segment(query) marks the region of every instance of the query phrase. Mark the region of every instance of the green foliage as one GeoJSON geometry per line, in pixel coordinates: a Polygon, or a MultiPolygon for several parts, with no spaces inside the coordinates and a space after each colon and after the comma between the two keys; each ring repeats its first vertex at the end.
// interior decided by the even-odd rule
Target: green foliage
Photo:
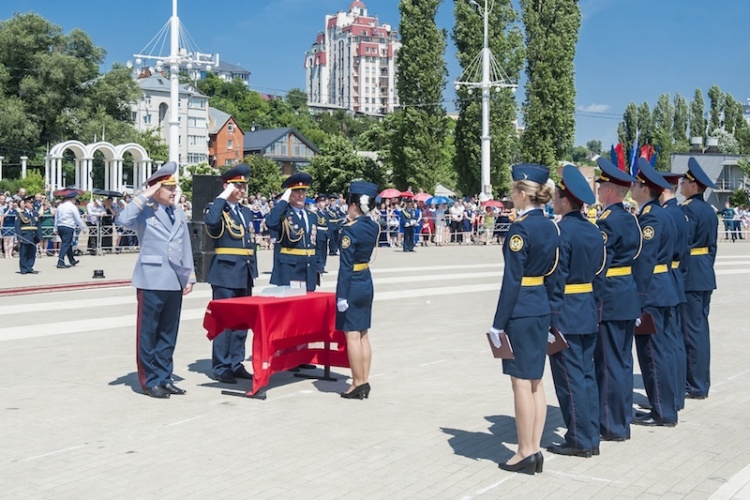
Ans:
{"type": "Polygon", "coordinates": [[[442,93],[446,83],[447,71],[444,57],[447,34],[436,26],[435,19],[440,0],[400,0],[401,23],[400,27],[402,46],[399,53],[399,63],[397,77],[397,88],[403,110],[387,122],[390,127],[387,164],[392,171],[393,182],[401,188],[433,190],[436,182],[450,178],[450,159],[445,150],[449,147],[447,118],[442,103],[442,93]]]}
{"type": "Polygon", "coordinates": [[[690,104],[689,119],[690,138],[695,137],[705,138],[706,126],[706,121],[704,118],[704,101],[701,89],[696,89],[693,99],[690,104]]]}
{"type": "Polygon", "coordinates": [[[710,137],[718,139],[718,149],[721,153],[728,154],[739,154],[740,152],[739,143],[732,133],[730,133],[722,128],[718,128],[711,131],[710,137]]]}
{"type": "Polygon", "coordinates": [[[601,154],[603,149],[602,148],[602,142],[599,140],[591,140],[586,143],[586,147],[591,153],[596,154],[601,154]]]}
{"type": "Polygon", "coordinates": [[[714,84],[710,88],[708,92],[709,102],[709,130],[714,130],[720,128],[723,124],[720,117],[724,107],[724,96],[718,85],[714,84]]]}
{"type": "Polygon", "coordinates": [[[313,178],[312,191],[325,193],[338,192],[346,192],[351,181],[356,179],[360,179],[372,182],[379,186],[383,186],[384,180],[384,174],[382,168],[372,159],[357,155],[348,140],[341,136],[333,136],[320,154],[313,158],[307,171],[313,178]]]}
{"type": "Polygon", "coordinates": [[[182,175],[179,180],[180,188],[189,198],[192,191],[193,181],[192,177],[195,175],[220,175],[220,170],[212,168],[207,162],[186,166],[186,170],[189,175],[182,175]]]}
{"type": "Polygon", "coordinates": [[[526,100],[523,105],[524,121],[526,128],[522,137],[523,160],[554,166],[572,144],[575,128],[575,88],[573,63],[581,20],[580,9],[577,0],[520,0],[526,32],[527,66],[526,100]]]}
{"type": "Polygon", "coordinates": [[[0,180],[0,193],[3,193],[7,191],[13,194],[17,193],[20,188],[26,188],[27,194],[32,195],[36,193],[46,193],[43,174],[36,170],[28,170],[26,178],[11,179],[7,178],[0,180]]]}
{"type": "Polygon", "coordinates": [[[674,97],[674,117],[672,133],[672,137],[675,142],[688,142],[687,129],[689,112],[687,103],[684,97],[683,97],[677,92],[674,97]]]}
{"type": "MultiPolygon", "coordinates": [[[[475,193],[481,191],[481,153],[482,115],[481,92],[476,89],[470,95],[467,88],[461,87],[458,91],[457,105],[459,113],[455,134],[455,153],[453,165],[458,177],[458,189],[466,193],[475,193]]],[[[518,158],[519,140],[514,131],[513,122],[516,117],[517,107],[514,95],[509,89],[490,93],[490,128],[491,142],[490,179],[495,196],[507,192],[510,182],[510,164],[518,158]]],[[[502,0],[494,3],[488,19],[488,37],[491,51],[511,82],[518,82],[524,62],[523,32],[518,25],[518,15],[509,0],[502,0]]],[[[458,50],[457,57],[464,70],[471,66],[483,47],[483,16],[467,2],[455,2],[454,7],[455,24],[452,36],[458,50]]]]}
{"type": "Polygon", "coordinates": [[[244,158],[243,162],[249,165],[251,169],[250,181],[248,183],[247,191],[248,195],[259,193],[266,195],[280,192],[282,179],[281,170],[277,163],[270,159],[256,155],[249,155],[244,158]]]}
{"type": "Polygon", "coordinates": [[[735,207],[740,206],[746,206],[750,205],[750,197],[748,193],[745,189],[739,188],[733,192],[730,196],[730,201],[731,205],[735,207]]]}

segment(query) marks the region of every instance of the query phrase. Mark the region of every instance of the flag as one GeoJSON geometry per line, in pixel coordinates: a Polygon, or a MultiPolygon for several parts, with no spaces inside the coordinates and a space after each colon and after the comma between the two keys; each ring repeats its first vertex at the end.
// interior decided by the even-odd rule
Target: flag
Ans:
{"type": "Polygon", "coordinates": [[[626,172],[626,167],[625,163],[623,146],[622,143],[618,143],[615,147],[616,157],[617,162],[613,161],[614,165],[615,163],[619,169],[626,172]]]}
{"type": "Polygon", "coordinates": [[[657,159],[658,154],[662,146],[658,145],[655,151],[652,147],[652,151],[653,153],[650,159],[651,164],[654,168],[655,167],[657,159]]]}
{"type": "Polygon", "coordinates": [[[614,165],[618,165],[618,157],[614,145],[611,145],[610,155],[611,159],[611,163],[614,165]]]}
{"type": "Polygon", "coordinates": [[[636,130],[636,135],[633,144],[630,156],[630,174],[634,177],[636,176],[638,169],[637,165],[638,147],[639,130],[636,130]]]}

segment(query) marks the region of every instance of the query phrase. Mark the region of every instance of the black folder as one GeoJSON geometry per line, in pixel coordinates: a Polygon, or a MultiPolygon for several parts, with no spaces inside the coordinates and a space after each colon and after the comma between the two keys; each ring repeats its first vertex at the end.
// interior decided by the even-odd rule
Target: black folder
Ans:
{"type": "Polygon", "coordinates": [[[494,358],[507,359],[514,359],[513,351],[507,335],[505,332],[500,332],[498,336],[501,343],[500,347],[496,346],[493,340],[493,334],[487,331],[487,336],[494,358]]]}

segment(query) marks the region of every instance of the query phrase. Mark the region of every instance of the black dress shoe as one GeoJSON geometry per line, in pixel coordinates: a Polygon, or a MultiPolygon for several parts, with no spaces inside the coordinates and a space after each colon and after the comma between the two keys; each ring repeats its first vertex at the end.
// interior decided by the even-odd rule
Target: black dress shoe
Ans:
{"type": "Polygon", "coordinates": [[[29,270],[29,273],[34,274],[39,274],[39,271],[35,270],[31,270],[30,272],[29,270]]]}
{"type": "Polygon", "coordinates": [[[643,416],[636,416],[633,418],[631,423],[635,425],[648,426],[654,426],[675,427],[677,424],[677,422],[666,422],[660,419],[654,418],[651,414],[647,414],[643,416]]]}
{"type": "Polygon", "coordinates": [[[510,472],[516,472],[530,475],[534,475],[536,471],[537,465],[537,455],[533,454],[514,464],[500,463],[498,465],[499,468],[510,472]]]}
{"type": "Polygon", "coordinates": [[[230,374],[228,373],[223,373],[217,377],[217,381],[228,384],[236,384],[237,382],[236,378],[230,374]]]}
{"type": "Polygon", "coordinates": [[[182,395],[186,394],[186,390],[182,389],[178,387],[173,383],[168,383],[163,386],[165,390],[171,394],[178,395],[182,395]]]}
{"type": "Polygon", "coordinates": [[[586,449],[571,447],[564,445],[560,445],[554,444],[547,447],[547,450],[552,453],[560,455],[581,457],[584,458],[592,458],[592,449],[586,449]]]}
{"type": "Polygon", "coordinates": [[[238,379],[248,379],[252,380],[253,378],[253,374],[248,372],[245,368],[244,366],[240,366],[240,368],[233,372],[232,376],[238,379]]]}
{"type": "Polygon", "coordinates": [[[536,467],[535,472],[538,473],[542,473],[543,471],[544,457],[541,451],[539,451],[535,454],[536,458],[536,467]]]}
{"type": "Polygon", "coordinates": [[[349,392],[344,392],[340,393],[340,397],[347,399],[357,399],[361,400],[369,398],[370,388],[369,382],[364,384],[357,386],[349,392]]]}
{"type": "Polygon", "coordinates": [[[599,438],[603,441],[618,442],[623,442],[631,438],[627,437],[615,436],[602,436],[599,438]]]}
{"type": "Polygon", "coordinates": [[[58,263],[56,267],[59,269],[66,269],[72,267],[71,265],[64,264],[60,264],[58,263]]]}
{"type": "Polygon", "coordinates": [[[80,263],[80,260],[78,260],[74,259],[71,263],[71,266],[75,266],[80,263]]]}
{"type": "Polygon", "coordinates": [[[155,398],[162,399],[170,398],[170,394],[166,388],[162,386],[156,386],[145,389],[145,393],[151,397],[155,398]]]}
{"type": "Polygon", "coordinates": [[[695,394],[687,392],[685,395],[686,400],[687,399],[693,399],[700,400],[707,399],[708,395],[695,394]]]}
{"type": "Polygon", "coordinates": [[[599,446],[596,446],[591,449],[592,455],[593,456],[599,456],[600,454],[600,450],[599,446]]]}

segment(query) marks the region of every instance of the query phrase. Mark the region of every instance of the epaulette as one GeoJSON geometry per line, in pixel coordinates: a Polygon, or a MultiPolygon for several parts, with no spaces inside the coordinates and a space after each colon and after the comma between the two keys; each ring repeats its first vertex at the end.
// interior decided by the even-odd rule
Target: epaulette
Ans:
{"type": "Polygon", "coordinates": [[[345,224],[345,226],[351,226],[355,224],[358,220],[359,219],[355,219],[351,221],[350,221],[345,224]]]}
{"type": "Polygon", "coordinates": [[[604,220],[608,217],[611,212],[611,209],[608,209],[604,211],[599,218],[599,220],[604,220]]]}
{"type": "Polygon", "coordinates": [[[684,206],[690,204],[693,200],[692,198],[687,200],[682,204],[684,206]]]}
{"type": "Polygon", "coordinates": [[[514,222],[515,223],[523,221],[526,217],[527,219],[528,214],[524,214],[524,215],[516,219],[514,222]]]}
{"type": "Polygon", "coordinates": [[[642,214],[648,214],[651,210],[651,205],[647,205],[642,212],[642,214]]]}

